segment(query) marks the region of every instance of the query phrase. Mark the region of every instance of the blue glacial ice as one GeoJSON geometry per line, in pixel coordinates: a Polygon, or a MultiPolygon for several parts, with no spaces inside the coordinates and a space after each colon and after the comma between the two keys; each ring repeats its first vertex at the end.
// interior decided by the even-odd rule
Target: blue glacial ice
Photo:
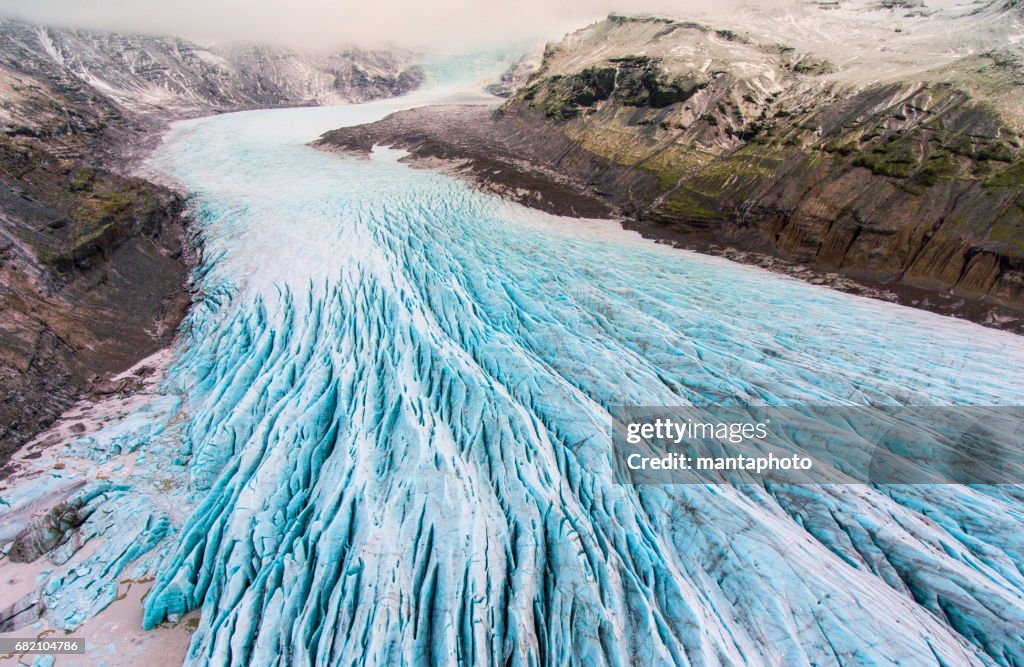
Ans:
{"type": "MultiPolygon", "coordinates": [[[[196,274],[197,302],[185,323],[163,395],[124,421],[69,447],[100,464],[130,460],[132,470],[114,485],[96,478],[67,492],[93,508],[79,532],[105,544],[70,570],[59,567],[79,543],[69,541],[47,556],[56,568],[46,584],[50,621],[71,630],[111,599],[111,583],[127,573],[157,577],[144,606],[147,627],[201,609],[186,664],[476,664],[480,665],[1021,664],[1024,660],[1024,489],[1014,486],[627,486],[612,484],[609,407],[739,401],[773,405],[1014,405],[1024,396],[1024,338],[893,305],[829,291],[757,269],[649,243],[609,222],[569,220],[530,211],[476,191],[449,176],[401,164],[398,151],[378,149],[370,160],[321,153],[303,145],[324,131],[432,99],[427,91],[403,99],[350,107],[247,112],[179,123],[153,159],[153,168],[193,193],[206,258],[196,274]]],[[[44,476],[5,491],[0,510],[11,516],[75,480],[44,476]]]]}

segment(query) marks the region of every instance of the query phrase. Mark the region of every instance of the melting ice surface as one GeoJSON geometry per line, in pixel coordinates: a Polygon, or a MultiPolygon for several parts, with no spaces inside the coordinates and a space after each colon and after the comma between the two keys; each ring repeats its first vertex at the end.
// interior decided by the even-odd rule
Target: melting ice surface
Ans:
{"type": "MultiPolygon", "coordinates": [[[[1024,338],[917,311],[829,291],[755,269],[651,244],[611,223],[553,218],[480,193],[441,173],[409,168],[387,149],[366,160],[318,152],[303,145],[330,128],[372,120],[437,94],[423,94],[353,107],[257,111],[177,124],[153,164],[195,194],[206,257],[196,279],[201,293],[185,325],[163,396],[72,450],[101,461],[130,459],[137,471],[121,486],[95,480],[69,492],[75,502],[97,507],[82,529],[107,540],[83,565],[54,574],[45,586],[51,620],[71,629],[112,599],[111,582],[127,573],[156,575],[144,612],[148,627],[198,608],[202,615],[186,660],[190,664],[503,664],[1020,664],[1024,655],[1024,493],[1018,486],[623,487],[612,483],[608,407],[619,404],[656,405],[727,401],[772,404],[1013,405],[1024,395],[1024,338]]],[[[8,505],[24,507],[71,480],[48,479],[8,493],[8,505]]]]}

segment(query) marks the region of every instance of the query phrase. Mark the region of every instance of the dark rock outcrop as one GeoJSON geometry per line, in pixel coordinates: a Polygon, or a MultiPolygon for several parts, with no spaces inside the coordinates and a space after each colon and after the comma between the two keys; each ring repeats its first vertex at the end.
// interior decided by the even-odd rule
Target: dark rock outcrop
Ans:
{"type": "Polygon", "coordinates": [[[186,287],[189,247],[184,238],[181,198],[167,189],[141,179],[122,176],[103,169],[56,158],[40,148],[15,143],[8,137],[0,137],[0,320],[0,461],[56,417],[99,378],[119,372],[168,343],[190,300],[186,287]]]}

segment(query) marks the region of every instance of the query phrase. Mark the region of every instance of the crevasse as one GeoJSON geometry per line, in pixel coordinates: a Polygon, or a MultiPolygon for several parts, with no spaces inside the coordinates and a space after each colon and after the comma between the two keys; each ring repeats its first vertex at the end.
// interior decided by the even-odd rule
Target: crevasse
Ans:
{"type": "Polygon", "coordinates": [[[533,212],[478,192],[446,175],[401,165],[398,152],[378,149],[370,160],[319,153],[303,144],[329,128],[366,121],[431,96],[419,97],[347,108],[259,111],[191,121],[175,127],[152,165],[194,193],[207,256],[196,277],[200,296],[187,321],[158,415],[76,445],[112,457],[141,452],[144,467],[170,470],[176,491],[157,494],[155,472],[139,474],[131,495],[108,489],[85,500],[146,521],[139,529],[118,529],[135,548],[104,570],[65,574],[50,586],[54,611],[106,599],[110,577],[129,567],[157,575],[144,609],[147,627],[201,608],[188,664],[712,665],[717,664],[1020,664],[1024,657],[1024,491],[1015,486],[621,486],[611,482],[610,406],[729,402],[774,404],[997,405],[1017,403],[1024,389],[1024,339],[946,318],[834,292],[750,268],[649,243],[609,222],[568,220],[533,212]]]}

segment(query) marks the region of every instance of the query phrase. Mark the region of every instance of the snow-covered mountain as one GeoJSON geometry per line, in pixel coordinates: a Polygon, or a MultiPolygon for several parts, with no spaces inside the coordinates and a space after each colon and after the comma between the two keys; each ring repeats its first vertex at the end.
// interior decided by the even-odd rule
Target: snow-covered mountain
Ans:
{"type": "Polygon", "coordinates": [[[90,92],[107,98],[131,111],[166,111],[191,114],[199,112],[267,106],[327,104],[374,99],[406,92],[419,84],[423,74],[415,64],[413,55],[405,52],[347,49],[330,53],[304,52],[291,49],[257,45],[206,47],[178,38],[50,28],[17,21],[6,21],[0,24],[0,61],[7,70],[46,81],[84,85],[90,92]]]}

